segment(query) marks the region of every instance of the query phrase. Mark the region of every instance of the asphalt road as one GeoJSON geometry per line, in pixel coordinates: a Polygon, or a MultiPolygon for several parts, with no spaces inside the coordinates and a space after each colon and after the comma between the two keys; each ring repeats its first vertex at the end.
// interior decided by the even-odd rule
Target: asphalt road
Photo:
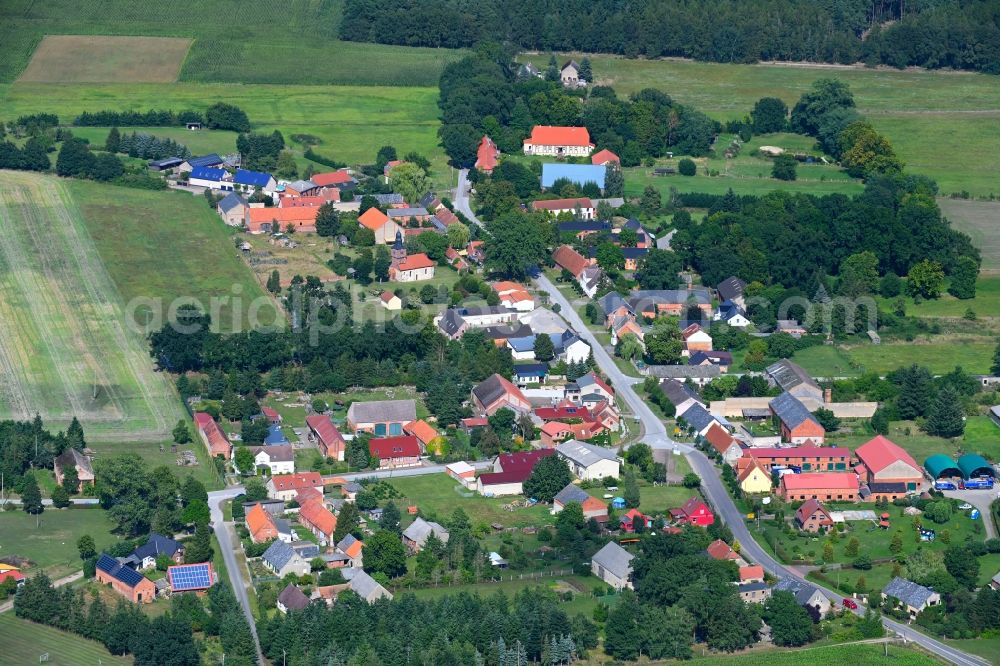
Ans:
{"type": "MultiPolygon", "coordinates": [[[[777,577],[787,577],[803,580],[801,575],[778,562],[766,552],[751,535],[744,516],[738,509],[723,484],[715,465],[701,452],[686,444],[673,441],[667,434],[663,423],[632,387],[640,381],[622,373],[607,352],[584,323],[568,300],[545,275],[538,275],[536,283],[549,294],[551,302],[560,304],[560,313],[591,347],[596,362],[608,377],[619,396],[630,406],[643,425],[644,435],[641,440],[653,448],[670,449],[684,454],[694,470],[702,479],[702,492],[740,544],[744,556],[760,564],[777,577]]],[[[891,631],[952,663],[962,666],[985,666],[988,662],[976,656],[967,654],[887,618],[883,618],[883,624],[891,631]]],[[[820,589],[837,605],[844,596],[809,581],[820,589]]],[[[865,609],[860,603],[856,613],[863,616],[865,609]]]]}
{"type": "Polygon", "coordinates": [[[474,215],[469,202],[469,192],[471,185],[467,179],[468,169],[461,169],[459,173],[458,183],[453,201],[454,207],[473,223],[482,226],[482,222],[474,215]]]}

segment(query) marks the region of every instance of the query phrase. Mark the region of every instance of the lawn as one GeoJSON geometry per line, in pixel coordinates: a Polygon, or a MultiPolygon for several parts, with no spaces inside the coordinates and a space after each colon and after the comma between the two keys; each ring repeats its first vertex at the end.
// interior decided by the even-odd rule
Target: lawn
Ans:
{"type": "MultiPolygon", "coordinates": [[[[943,453],[955,459],[967,452],[979,453],[990,460],[1000,460],[1000,430],[985,416],[974,416],[967,419],[965,436],[959,440],[952,440],[929,435],[919,430],[913,422],[903,421],[895,421],[891,423],[888,437],[911,454],[918,463],[922,464],[926,458],[936,453],[943,453]]],[[[870,434],[841,435],[833,432],[827,439],[833,445],[855,448],[872,438],[870,434]]]]}
{"type": "Polygon", "coordinates": [[[2,369],[0,417],[26,419],[38,412],[52,428],[64,428],[73,416],[80,418],[90,440],[162,441],[184,413],[168,378],[154,371],[143,335],[128,324],[128,298],[151,294],[141,285],[153,282],[162,265],[163,248],[179,242],[162,238],[149,252],[150,261],[144,265],[135,264],[135,248],[158,234],[142,230],[141,210],[122,208],[136,193],[149,197],[149,193],[71,181],[22,172],[5,172],[0,190],[0,219],[5,233],[0,234],[0,365],[2,369]],[[103,227],[94,208],[97,201],[115,209],[129,229],[103,227]],[[144,290],[128,293],[129,284],[144,290]]]}
{"type": "Polygon", "coordinates": [[[820,345],[797,351],[792,360],[800,365],[815,377],[854,377],[869,371],[875,371],[883,375],[892,370],[916,363],[928,367],[934,374],[944,374],[959,366],[972,373],[988,373],[996,343],[990,338],[964,337],[944,342],[939,336],[929,340],[917,340],[912,342],[886,343],[879,345],[864,343],[848,345],[820,345]]]}
{"type": "Polygon", "coordinates": [[[174,445],[172,440],[139,442],[125,440],[88,442],[98,458],[123,454],[137,454],[146,464],[149,470],[161,465],[169,467],[182,482],[189,475],[200,481],[210,490],[221,488],[222,484],[206,448],[197,434],[192,420],[185,418],[193,438],[191,443],[178,447],[176,452],[172,449],[174,445]],[[198,463],[194,466],[177,466],[176,461],[184,450],[190,450],[195,453],[198,463]]]}
{"type": "Polygon", "coordinates": [[[337,38],[342,0],[262,0],[251,4],[233,0],[208,3],[135,3],[124,0],[113,0],[96,4],[60,0],[43,4],[25,0],[13,0],[0,7],[0,81],[14,81],[22,72],[43,35],[143,35],[194,38],[194,42],[180,72],[180,80],[246,83],[279,83],[291,80],[307,84],[435,85],[444,65],[462,55],[462,51],[341,42],[337,38]]]}
{"type": "MultiPolygon", "coordinates": [[[[154,310],[152,329],[157,330],[156,313],[165,318],[181,299],[193,299],[205,312],[212,312],[213,324],[223,331],[242,330],[249,322],[247,314],[255,300],[262,304],[259,317],[264,325],[274,322],[275,307],[239,256],[230,231],[207,205],[204,199],[181,192],[156,192],[73,180],[67,182],[67,187],[82,214],[83,220],[124,303],[146,304],[154,310]],[[232,305],[239,301],[239,310],[232,305]]],[[[130,309],[129,314],[135,313],[139,327],[145,327],[145,308],[130,309]]]]}
{"type": "MultiPolygon", "coordinates": [[[[816,79],[833,76],[850,84],[859,110],[891,140],[897,152],[912,171],[934,177],[939,183],[944,194],[966,190],[977,196],[1000,193],[1000,162],[993,158],[1000,150],[1000,134],[994,130],[1000,114],[1000,87],[991,75],[937,71],[795,66],[771,65],[740,65],[700,62],[676,59],[638,60],[599,55],[590,57],[598,84],[612,85],[621,96],[648,87],[660,89],[682,103],[689,104],[719,120],[732,120],[748,114],[757,100],[766,96],[780,96],[790,108],[816,79]]],[[[542,54],[525,58],[544,69],[550,56],[542,54]]]]}
{"type": "Polygon", "coordinates": [[[79,666],[83,664],[96,664],[125,665],[134,663],[132,657],[113,656],[100,643],[86,639],[80,636],[18,618],[11,612],[0,615],[0,635],[4,635],[3,662],[9,664],[32,664],[39,663],[42,655],[48,654],[48,659],[44,662],[50,666],[79,666]]]}
{"type": "Polygon", "coordinates": [[[706,661],[715,666],[797,666],[807,662],[812,666],[843,666],[847,664],[857,664],[867,666],[937,666],[941,662],[914,649],[893,645],[888,647],[889,657],[885,656],[885,646],[876,644],[839,644],[812,648],[804,647],[782,650],[770,650],[752,651],[737,655],[706,654],[701,657],[696,656],[694,661],[706,661]]]}
{"type": "MultiPolygon", "coordinates": [[[[698,490],[676,485],[670,485],[662,484],[655,486],[640,482],[640,503],[638,509],[648,515],[663,515],[671,508],[681,507],[690,497],[698,495],[698,490]]],[[[624,489],[619,486],[619,490],[612,493],[602,488],[596,488],[586,489],[589,494],[609,504],[611,499],[605,499],[604,494],[611,494],[620,497],[624,489]]]]}
{"type": "Polygon", "coordinates": [[[75,543],[81,535],[88,534],[94,538],[98,549],[105,549],[118,539],[109,532],[114,526],[106,512],[98,508],[80,508],[56,509],[49,507],[40,515],[37,529],[35,517],[21,511],[0,511],[0,557],[17,556],[27,558],[32,564],[24,570],[28,575],[42,569],[54,580],[79,570],[82,566],[75,543]]]}
{"type": "MultiPolygon", "coordinates": [[[[976,282],[976,296],[971,299],[959,299],[945,293],[939,298],[915,303],[911,297],[905,297],[905,307],[907,315],[922,317],[963,317],[970,308],[980,318],[992,318],[1000,316],[1000,276],[983,274],[976,282]]],[[[880,299],[884,308],[891,309],[894,299],[880,299]]],[[[978,239],[972,239],[977,247],[981,247],[978,239]]],[[[987,255],[988,247],[984,252],[984,268],[987,255]]],[[[1000,216],[1000,206],[996,210],[1000,216]]]]}
{"type": "MultiPolygon", "coordinates": [[[[187,147],[193,155],[202,155],[212,153],[223,155],[235,152],[237,132],[218,130],[205,130],[193,131],[180,127],[121,127],[119,131],[123,134],[135,132],[142,134],[150,134],[160,138],[166,138],[171,139],[187,147]]],[[[103,146],[110,128],[94,127],[73,127],[72,131],[75,136],[88,140],[92,145],[103,146]]],[[[68,122],[73,119],[66,117],[63,121],[68,122]]]]}
{"type": "MultiPolygon", "coordinates": [[[[996,231],[997,220],[1000,219],[1000,203],[994,202],[939,198],[938,202],[943,214],[951,221],[953,227],[966,233],[971,237],[974,245],[982,251],[982,271],[995,274],[1000,272],[1000,235],[996,231]]],[[[977,301],[978,299],[978,289],[982,289],[984,285],[980,284],[977,289],[977,301]]],[[[997,313],[995,308],[985,314],[997,313]]]]}
{"type": "MultiPolygon", "coordinates": [[[[975,534],[973,524],[966,512],[957,511],[947,523],[937,524],[925,519],[925,526],[935,530],[939,536],[936,542],[922,543],[915,540],[911,517],[902,515],[902,507],[889,507],[891,527],[887,530],[882,530],[870,522],[856,521],[847,523],[850,529],[840,535],[834,546],[834,557],[830,562],[850,563],[855,557],[844,552],[852,538],[857,538],[860,544],[859,554],[867,554],[874,559],[897,557],[890,550],[892,536],[899,530],[902,537],[902,550],[899,556],[904,556],[922,547],[941,551],[949,546],[943,542],[943,532],[948,531],[950,543],[955,544],[961,543],[968,537],[981,541],[985,536],[975,534]]],[[[786,552],[797,559],[813,562],[822,561],[824,545],[828,539],[821,536],[789,536],[772,526],[763,526],[760,535],[760,541],[765,544],[764,533],[776,537],[786,552]]],[[[852,581],[861,573],[868,573],[852,570],[847,572],[852,581]]],[[[875,510],[873,504],[847,507],[857,509],[865,508],[875,510]]]]}
{"type": "Polygon", "coordinates": [[[518,496],[494,498],[487,498],[466,490],[454,480],[444,474],[394,478],[388,481],[405,497],[393,500],[398,506],[415,505],[426,515],[431,514],[440,520],[447,520],[456,508],[463,508],[474,525],[487,525],[498,523],[511,527],[542,526],[553,522],[548,506],[537,505],[529,508],[520,507],[510,511],[503,510],[504,505],[522,499],[518,496]]]}
{"type": "Polygon", "coordinates": [[[945,640],[944,642],[950,645],[967,652],[978,655],[986,659],[988,663],[995,664],[1000,663],[1000,638],[984,638],[980,638],[963,640],[945,640]]]}

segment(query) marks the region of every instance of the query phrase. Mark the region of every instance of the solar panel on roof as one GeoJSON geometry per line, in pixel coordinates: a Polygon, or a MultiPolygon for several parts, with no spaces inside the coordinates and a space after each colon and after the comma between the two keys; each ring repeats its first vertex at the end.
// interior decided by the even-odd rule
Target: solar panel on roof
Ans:
{"type": "Polygon", "coordinates": [[[144,579],[143,575],[134,570],[124,566],[123,566],[114,574],[116,578],[130,587],[134,587],[144,579]]]}
{"type": "Polygon", "coordinates": [[[168,570],[168,576],[171,587],[174,591],[180,591],[201,589],[205,589],[212,586],[211,575],[211,567],[210,563],[201,563],[197,564],[172,566],[168,570]]]}
{"type": "Polygon", "coordinates": [[[106,554],[102,553],[96,563],[96,568],[111,574],[120,566],[117,560],[106,554]]]}

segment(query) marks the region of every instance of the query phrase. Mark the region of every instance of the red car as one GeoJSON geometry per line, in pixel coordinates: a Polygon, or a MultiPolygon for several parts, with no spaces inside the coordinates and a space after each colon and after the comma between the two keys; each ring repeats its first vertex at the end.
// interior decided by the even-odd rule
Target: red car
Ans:
{"type": "Polygon", "coordinates": [[[858,604],[853,599],[849,598],[843,598],[842,603],[844,607],[849,609],[854,610],[858,609],[858,604]]]}

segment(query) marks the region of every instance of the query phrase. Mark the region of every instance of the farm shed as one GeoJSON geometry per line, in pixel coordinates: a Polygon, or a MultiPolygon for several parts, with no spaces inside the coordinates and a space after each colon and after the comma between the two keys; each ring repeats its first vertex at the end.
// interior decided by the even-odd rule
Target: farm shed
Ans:
{"type": "Polygon", "coordinates": [[[962,476],[966,479],[982,476],[994,476],[994,471],[992,465],[984,458],[980,455],[971,453],[959,457],[958,466],[962,473],[962,476]]]}
{"type": "Polygon", "coordinates": [[[931,456],[925,461],[924,466],[931,478],[935,480],[944,477],[962,476],[962,471],[954,461],[949,457],[943,454],[936,454],[931,456]]]}

